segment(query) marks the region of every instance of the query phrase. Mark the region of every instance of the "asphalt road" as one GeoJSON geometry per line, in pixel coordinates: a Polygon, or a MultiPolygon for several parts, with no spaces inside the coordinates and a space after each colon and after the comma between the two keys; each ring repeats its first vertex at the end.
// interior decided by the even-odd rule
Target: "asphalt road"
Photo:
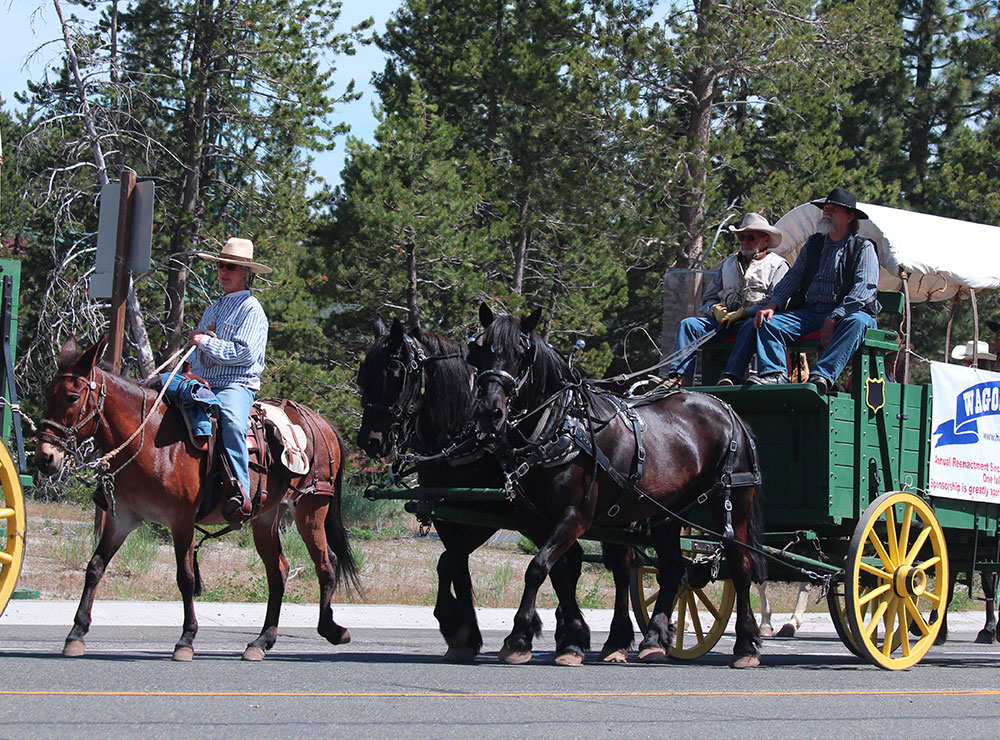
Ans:
{"type": "MultiPolygon", "coordinates": [[[[83,658],[65,659],[59,654],[68,625],[27,623],[7,616],[0,621],[0,664],[5,680],[0,693],[0,738],[307,738],[425,738],[514,737],[575,738],[716,737],[767,738],[781,737],[846,738],[854,736],[957,738],[996,737],[1000,712],[1000,645],[978,646],[966,621],[946,646],[934,648],[918,666],[904,672],[885,672],[852,657],[824,622],[798,638],[766,640],[763,667],[739,672],[726,667],[732,640],[725,636],[714,652],[693,663],[602,665],[563,668],[551,665],[553,642],[550,630],[537,641],[535,658],[525,666],[505,666],[495,658],[505,632],[487,631],[485,652],[472,667],[441,664],[442,640],[433,628],[353,627],[350,645],[331,647],[308,626],[282,627],[277,645],[262,663],[240,662],[242,646],[257,634],[251,626],[203,626],[197,639],[195,662],[180,665],[168,659],[180,627],[94,624],[83,658]]],[[[595,632],[594,646],[599,646],[605,635],[595,632]]]]}

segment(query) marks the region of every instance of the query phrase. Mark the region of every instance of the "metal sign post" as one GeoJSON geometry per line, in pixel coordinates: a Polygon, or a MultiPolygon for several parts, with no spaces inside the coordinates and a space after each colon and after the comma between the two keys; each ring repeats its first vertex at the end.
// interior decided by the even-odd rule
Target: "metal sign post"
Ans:
{"type": "Polygon", "coordinates": [[[136,183],[136,173],[131,169],[123,168],[121,179],[113,282],[112,286],[110,324],[110,339],[111,361],[115,371],[120,372],[123,351],[125,324],[125,302],[130,274],[130,259],[132,243],[132,225],[133,217],[132,198],[136,183]]]}

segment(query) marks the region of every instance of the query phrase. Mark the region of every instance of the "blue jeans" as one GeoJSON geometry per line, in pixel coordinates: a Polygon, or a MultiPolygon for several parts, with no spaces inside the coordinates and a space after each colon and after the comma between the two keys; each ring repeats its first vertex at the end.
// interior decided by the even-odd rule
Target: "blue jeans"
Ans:
{"type": "MultiPolygon", "coordinates": [[[[788,343],[821,328],[831,311],[805,308],[774,314],[770,321],[766,321],[757,329],[750,320],[739,328],[735,345],[724,372],[741,378],[751,355],[757,352],[757,372],[761,375],[787,371],[786,356],[788,343]]],[[[812,368],[811,375],[818,375],[835,382],[861,343],[868,328],[877,326],[874,317],[862,311],[856,311],[839,321],[836,325],[831,342],[824,351],[820,359],[812,368]]]]}
{"type": "Polygon", "coordinates": [[[222,443],[232,463],[236,477],[242,485],[245,492],[250,496],[249,463],[246,439],[249,415],[256,393],[248,387],[236,385],[212,388],[220,403],[220,427],[222,443]]]}
{"type": "MultiPolygon", "coordinates": [[[[676,339],[673,351],[677,352],[691,344],[712,330],[718,328],[718,323],[711,317],[696,316],[683,319],[678,326],[676,339]]],[[[693,375],[697,352],[691,352],[685,357],[674,361],[668,368],[668,375],[676,373],[691,378],[693,375]]]]}

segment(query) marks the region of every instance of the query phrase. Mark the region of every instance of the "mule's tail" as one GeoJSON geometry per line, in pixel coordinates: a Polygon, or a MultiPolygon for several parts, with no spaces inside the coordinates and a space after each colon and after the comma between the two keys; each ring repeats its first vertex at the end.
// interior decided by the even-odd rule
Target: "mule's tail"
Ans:
{"type": "Polygon", "coordinates": [[[331,425],[330,427],[340,451],[340,462],[334,480],[334,492],[332,504],[328,509],[324,524],[329,547],[336,560],[336,586],[343,582],[346,588],[360,594],[362,590],[360,585],[358,567],[349,543],[341,512],[343,477],[347,459],[347,450],[343,441],[338,432],[331,425]]]}
{"type": "Polygon", "coordinates": [[[753,471],[757,473],[760,481],[757,485],[747,490],[751,493],[747,515],[747,553],[750,559],[752,581],[756,583],[764,583],[767,579],[767,561],[763,553],[764,513],[764,497],[762,489],[762,483],[763,479],[761,475],[755,437],[745,421],[736,416],[744,434],[747,463],[753,471]]]}

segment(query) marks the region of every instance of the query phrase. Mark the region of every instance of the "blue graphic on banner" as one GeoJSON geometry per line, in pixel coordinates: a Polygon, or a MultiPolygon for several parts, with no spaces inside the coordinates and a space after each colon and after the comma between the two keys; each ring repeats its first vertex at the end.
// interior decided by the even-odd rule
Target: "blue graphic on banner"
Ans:
{"type": "Polygon", "coordinates": [[[959,444],[974,444],[979,441],[977,419],[983,417],[1000,415],[1000,381],[981,383],[970,387],[958,394],[956,401],[956,411],[955,418],[941,423],[933,433],[940,436],[934,447],[959,444]]]}

